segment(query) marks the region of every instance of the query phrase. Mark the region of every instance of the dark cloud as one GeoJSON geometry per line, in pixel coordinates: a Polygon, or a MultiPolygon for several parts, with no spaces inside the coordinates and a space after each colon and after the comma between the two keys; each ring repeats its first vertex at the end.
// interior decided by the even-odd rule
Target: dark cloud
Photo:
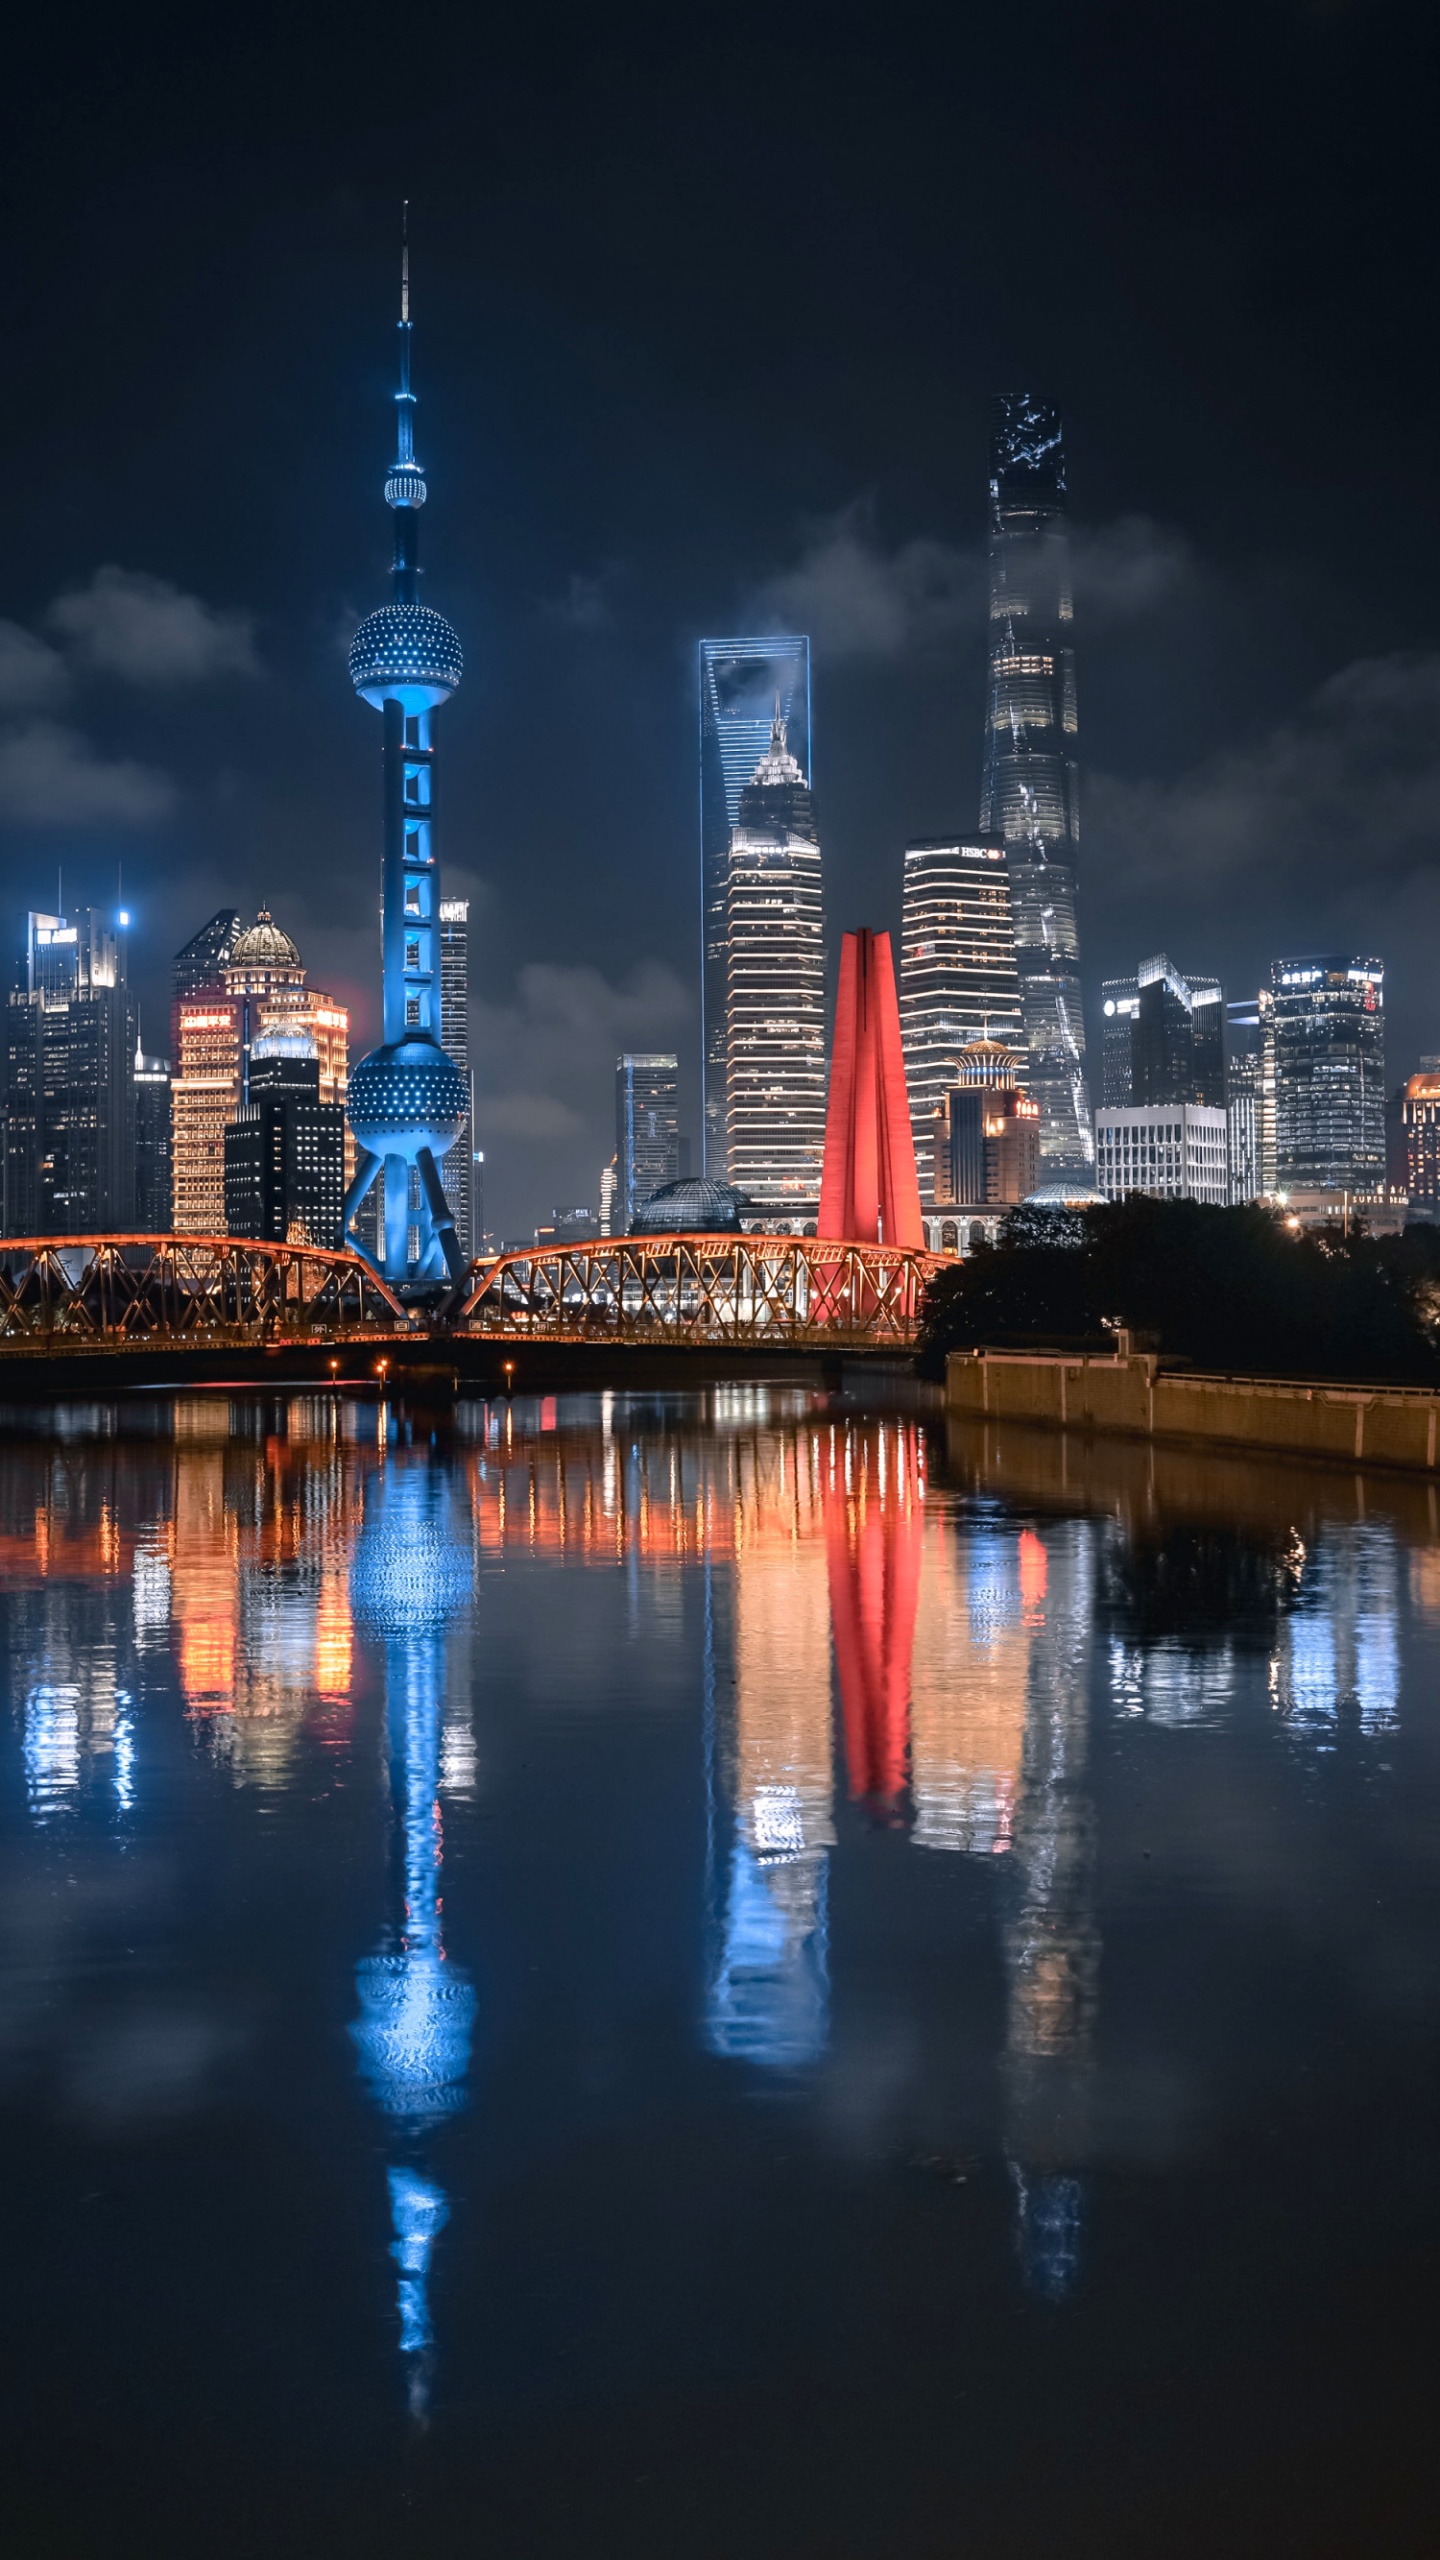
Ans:
{"type": "Polygon", "coordinates": [[[140,828],[166,816],[175,804],[177,789],[169,776],[128,757],[106,758],[79,731],[53,721],[35,720],[0,733],[0,817],[34,826],[67,827],[104,823],[140,828]]]}
{"type": "Polygon", "coordinates": [[[761,584],[743,613],[760,628],[808,633],[817,656],[832,658],[894,658],[945,640],[985,611],[984,557],[980,549],[966,550],[923,535],[888,549],[876,533],[872,506],[858,499],[832,517],[808,525],[798,562],[761,584]]]}
{"type": "Polygon", "coordinates": [[[606,590],[611,572],[593,576],[573,572],[560,596],[542,602],[541,615],[559,628],[577,632],[605,632],[616,628],[616,616],[606,590]]]}
{"type": "Polygon", "coordinates": [[[28,712],[52,709],[65,699],[70,687],[70,675],[59,653],[42,640],[15,622],[0,621],[0,713],[28,712]]]}
{"type": "MultiPolygon", "coordinates": [[[[951,647],[959,637],[983,630],[988,610],[988,569],[983,541],[964,546],[921,534],[889,547],[877,532],[873,504],[857,499],[832,517],[807,525],[798,562],[762,583],[743,610],[762,629],[789,629],[808,633],[817,656],[828,660],[891,659],[951,647]]],[[[1198,567],[1185,535],[1140,515],[1128,515],[1106,525],[1076,528],[1071,539],[1077,615],[1093,634],[1143,621],[1182,596],[1195,582],[1198,567]]]]}
{"type": "Polygon", "coordinates": [[[1334,882],[1361,884],[1368,899],[1380,879],[1392,882],[1433,866],[1440,848],[1440,653],[1359,660],[1322,684],[1296,716],[1251,745],[1224,751],[1170,786],[1095,778],[1089,796],[1112,862],[1122,864],[1121,887],[1194,873],[1211,889],[1226,891],[1257,873],[1298,896],[1334,882]]]}
{"type": "Polygon", "coordinates": [[[491,1179],[514,1183],[513,1160],[528,1158],[532,1189],[545,1208],[568,1201],[595,1205],[601,1168],[614,1152],[614,1068],[622,1050],[677,1048],[693,1037],[695,1008],[692,993],[670,966],[648,958],[614,982],[593,966],[533,962],[520,967],[510,1001],[472,1003],[472,1047],[477,1079],[477,1121],[491,1179]]]}
{"type": "Polygon", "coordinates": [[[229,675],[252,675],[258,671],[251,615],[214,607],[159,577],[111,565],[99,567],[86,587],[64,592],[50,607],[45,620],[69,645],[78,663],[87,669],[141,687],[186,686],[229,675]]]}

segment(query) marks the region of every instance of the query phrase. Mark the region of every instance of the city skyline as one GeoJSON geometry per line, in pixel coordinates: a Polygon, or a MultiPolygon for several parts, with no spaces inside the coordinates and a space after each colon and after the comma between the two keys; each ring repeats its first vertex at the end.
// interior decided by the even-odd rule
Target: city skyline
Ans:
{"type": "MultiPolygon", "coordinates": [[[[1246,120],[1280,67],[1268,38],[1258,66],[1175,26],[1152,32],[1223,139],[1201,184],[1182,153],[1153,163],[1155,63],[1109,58],[1105,36],[1057,21],[1027,123],[1025,205],[1000,215],[976,152],[932,170],[938,94],[910,68],[866,104],[866,148],[847,147],[855,64],[806,62],[806,130],[786,139],[813,290],[794,298],[775,361],[717,248],[759,229],[762,90],[742,39],[700,87],[694,152],[666,190],[640,152],[623,225],[616,162],[535,69],[510,59],[512,117],[482,160],[445,149],[452,105],[433,101],[433,147],[388,185],[370,177],[358,94],[329,81],[298,116],[308,39],[280,92],[248,94],[244,155],[197,145],[228,118],[228,87],[168,64],[189,107],[159,136],[165,202],[195,240],[206,292],[153,267],[154,210],[117,183],[115,92],[72,64],[52,154],[21,132],[13,276],[30,360],[49,385],[44,440],[10,421],[12,476],[27,491],[0,610],[17,635],[0,692],[0,834],[12,945],[28,905],[110,904],[123,866],[145,1050],[163,1054],[168,949],[220,906],[285,902],[317,975],[353,1008],[358,1049],[375,1035],[373,898],[357,895],[356,854],[373,822],[368,719],[336,685],[338,636],[383,569],[358,426],[381,408],[396,197],[410,187],[434,334],[427,435],[446,485],[445,601],[484,669],[446,724],[446,889],[473,902],[472,1006],[494,1225],[511,1232],[590,1183],[605,1152],[607,1063],[621,1047],[676,1047],[698,1163],[695,662],[701,633],[810,634],[818,779],[834,925],[899,930],[899,847],[975,821],[982,686],[986,401],[1017,382],[1058,404],[1070,450],[1085,825],[1081,927],[1091,1045],[1098,983],[1163,944],[1250,989],[1294,940],[1386,953],[1396,1071],[1440,1045],[1418,956],[1440,917],[1440,891],[1422,823],[1436,726],[1425,395],[1392,381],[1376,435],[1364,352],[1390,348],[1423,231],[1387,98],[1383,179],[1337,242],[1328,212],[1329,116],[1366,117],[1376,72],[1348,26],[1290,36],[1308,78],[1258,156],[1246,120]],[[1104,188],[1075,156],[1074,88],[1103,57],[1104,188]],[[1237,292],[1177,290],[1224,267],[1194,245],[1253,241],[1237,292]],[[1315,327],[1279,329],[1252,280],[1278,271],[1315,327]],[[840,172],[867,205],[864,232],[822,219],[840,172]],[[111,345],[121,277],[153,275],[124,344],[111,345]],[[555,219],[536,224],[528,194],[558,181],[555,219]],[[1272,423],[1304,417],[1304,470],[1272,423]],[[676,202],[709,256],[680,259],[676,202]],[[1070,263],[1025,253],[1064,231],[1070,263]],[[583,422],[567,441],[536,432],[547,416],[583,422]],[[110,350],[98,395],[84,347],[110,350]],[[1404,564],[1384,528],[1412,526],[1404,564]]],[[[653,134],[687,42],[679,32],[605,89],[612,132],[653,134]]],[[[974,92],[997,35],[979,30],[965,85],[974,92]]],[[[123,74],[133,98],[154,31],[123,74]]]]}

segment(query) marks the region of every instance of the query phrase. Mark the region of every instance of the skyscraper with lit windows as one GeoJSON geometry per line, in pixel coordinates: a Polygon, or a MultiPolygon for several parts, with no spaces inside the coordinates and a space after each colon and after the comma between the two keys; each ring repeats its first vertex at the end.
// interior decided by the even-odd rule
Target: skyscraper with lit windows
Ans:
{"type": "Polygon", "coordinates": [[[727,1171],[727,973],[726,910],[731,832],[740,820],[740,800],[768,746],[774,717],[784,720],[790,749],[803,775],[811,775],[809,639],[798,634],[702,640],[699,647],[702,969],[703,1172],[713,1180],[734,1179],[727,1171]]]}
{"type": "Polygon", "coordinates": [[[984,835],[1001,837],[1007,849],[1019,981],[1029,1059],[1027,1084],[1041,1107],[1042,1162],[1047,1177],[1089,1178],[1094,1162],[1094,1141],[1087,1084],[1076,909],[1076,870],[1079,841],[1076,690],[1064,455],[1059,413],[1052,404],[1018,392],[996,401],[990,456],[989,679],[980,824],[984,835]]]}
{"type": "Polygon", "coordinates": [[[1372,1190],[1385,1180],[1384,965],[1379,959],[1346,955],[1278,959],[1272,964],[1266,1025],[1273,1045],[1276,1179],[1283,1189],[1372,1190]]]}
{"type": "Polygon", "coordinates": [[[69,915],[29,914],[24,971],[5,1011],[0,1049],[0,1093],[3,1097],[3,1229],[9,1234],[97,1234],[129,1229],[135,1216],[135,1090],[136,1010],[126,986],[125,922],[85,907],[69,915]]]}
{"type": "Polygon", "coordinates": [[[945,1093],[957,1083],[959,1053],[977,1040],[994,1039],[1010,1049],[1023,1050],[1024,1037],[1008,874],[1003,843],[953,835],[911,842],[905,849],[899,999],[906,1077],[923,1207],[934,1206],[933,1128],[945,1093]]]}
{"type": "Polygon", "coordinates": [[[679,1178],[678,1063],[675,1053],[621,1053],[616,1064],[616,1162],[620,1213],[625,1230],[638,1207],[655,1191],[679,1178]]]}
{"type": "Polygon", "coordinates": [[[468,1003],[469,981],[469,899],[440,899],[441,1046],[464,1078],[469,1103],[463,1125],[446,1162],[443,1184],[454,1218],[457,1241],[467,1262],[480,1249],[475,1210],[474,1079],[469,1050],[468,1003]]]}
{"type": "Polygon", "coordinates": [[[730,834],[724,929],[726,961],[726,1176],[770,1225],[783,1230],[813,1229],[819,1208],[826,1112],[821,854],[809,782],[788,745],[785,717],[773,715],[769,745],[740,796],[738,819],[730,834]]]}

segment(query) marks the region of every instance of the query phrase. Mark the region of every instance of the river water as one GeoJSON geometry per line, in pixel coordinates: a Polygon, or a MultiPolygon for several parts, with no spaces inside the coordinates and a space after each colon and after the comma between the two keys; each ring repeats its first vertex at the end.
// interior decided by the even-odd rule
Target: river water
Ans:
{"type": "Polygon", "coordinates": [[[338,1397],[179,1397],[0,1418],[0,2124],[5,2170],[5,2546],[28,2560],[309,2553],[793,2555],[1429,2551],[1440,2193],[1440,1530],[1433,1491],[1409,1482],[952,1427],[932,1409],[739,1386],[688,1398],[577,1397],[411,1413],[338,1397]]]}

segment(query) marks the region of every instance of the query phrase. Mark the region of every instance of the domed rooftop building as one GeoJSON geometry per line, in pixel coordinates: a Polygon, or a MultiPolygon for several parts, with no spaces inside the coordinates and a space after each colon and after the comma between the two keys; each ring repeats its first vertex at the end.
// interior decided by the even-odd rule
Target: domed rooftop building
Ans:
{"type": "Polygon", "coordinates": [[[1106,1193],[1083,1184],[1059,1182],[1043,1186],[1026,1196],[1021,1205],[1028,1208],[1067,1210],[1084,1210],[1109,1204],[1106,1193]]]}
{"type": "Polygon", "coordinates": [[[224,969],[225,984],[230,994],[271,994],[284,988],[302,989],[306,972],[296,943],[274,920],[268,908],[259,910],[255,923],[238,934],[224,969]]]}
{"type": "Polygon", "coordinates": [[[639,1237],[678,1234],[742,1233],[742,1214],[749,1206],[746,1196],[732,1186],[702,1177],[685,1177],[660,1187],[641,1204],[631,1220],[630,1235],[639,1237]]]}
{"type": "Polygon", "coordinates": [[[959,1084],[1004,1089],[1018,1085],[1022,1081],[1020,1053],[1013,1048],[987,1036],[961,1046],[955,1059],[956,1079],[959,1084]]]}

